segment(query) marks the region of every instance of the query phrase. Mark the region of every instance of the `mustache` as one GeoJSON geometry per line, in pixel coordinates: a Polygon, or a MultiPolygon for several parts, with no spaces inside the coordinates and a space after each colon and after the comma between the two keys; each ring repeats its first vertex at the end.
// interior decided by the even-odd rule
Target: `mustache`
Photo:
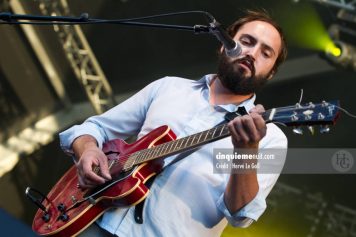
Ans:
{"type": "Polygon", "coordinates": [[[239,59],[234,60],[234,63],[244,63],[248,65],[249,65],[250,68],[253,74],[255,74],[255,70],[254,61],[252,57],[248,55],[245,56],[241,58],[237,58],[239,59]]]}

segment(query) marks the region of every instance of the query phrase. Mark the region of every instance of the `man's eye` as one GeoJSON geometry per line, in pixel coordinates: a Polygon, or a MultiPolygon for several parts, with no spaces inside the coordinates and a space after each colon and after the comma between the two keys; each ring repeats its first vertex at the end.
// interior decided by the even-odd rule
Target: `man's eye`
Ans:
{"type": "Polygon", "coordinates": [[[268,52],[263,52],[263,56],[266,58],[270,58],[271,56],[272,55],[268,52]]]}
{"type": "Polygon", "coordinates": [[[241,43],[245,45],[249,45],[250,43],[250,41],[248,40],[241,40],[241,43]]]}

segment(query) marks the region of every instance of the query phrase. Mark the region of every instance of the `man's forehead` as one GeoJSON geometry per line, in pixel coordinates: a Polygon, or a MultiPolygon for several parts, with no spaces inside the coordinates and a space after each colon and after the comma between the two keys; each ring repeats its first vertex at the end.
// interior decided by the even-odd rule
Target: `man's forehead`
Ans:
{"type": "Polygon", "coordinates": [[[274,26],[267,22],[261,21],[252,21],[247,23],[246,23],[240,27],[234,38],[244,34],[246,34],[250,35],[259,40],[263,43],[271,47],[278,52],[281,46],[281,38],[280,34],[274,26]]]}

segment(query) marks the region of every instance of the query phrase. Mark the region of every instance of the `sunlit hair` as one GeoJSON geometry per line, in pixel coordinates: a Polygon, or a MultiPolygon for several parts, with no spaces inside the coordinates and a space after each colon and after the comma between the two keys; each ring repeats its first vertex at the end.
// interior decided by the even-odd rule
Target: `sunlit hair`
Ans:
{"type": "Polygon", "coordinates": [[[261,21],[266,22],[270,24],[279,32],[281,39],[282,45],[281,43],[281,48],[273,68],[273,72],[275,73],[282,62],[284,62],[287,56],[287,47],[285,38],[283,32],[281,28],[274,19],[270,16],[266,10],[247,10],[244,16],[240,18],[232,24],[227,28],[227,31],[231,37],[234,37],[240,28],[245,24],[254,21],[261,21]]]}

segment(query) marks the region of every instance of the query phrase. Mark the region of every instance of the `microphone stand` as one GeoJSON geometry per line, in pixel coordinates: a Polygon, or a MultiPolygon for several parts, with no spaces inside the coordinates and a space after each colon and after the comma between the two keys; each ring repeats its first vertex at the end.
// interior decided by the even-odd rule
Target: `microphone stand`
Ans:
{"type": "Polygon", "coordinates": [[[98,24],[112,24],[133,26],[154,28],[169,29],[181,30],[194,32],[196,34],[207,33],[215,36],[224,46],[227,50],[227,52],[232,52],[230,56],[235,56],[237,44],[233,41],[223,29],[220,24],[209,12],[201,11],[187,11],[185,12],[178,12],[161,14],[157,15],[125,19],[116,19],[112,20],[102,19],[97,19],[89,18],[89,13],[82,13],[79,17],[59,16],[45,16],[39,15],[17,14],[13,14],[9,12],[0,12],[0,25],[5,24],[16,25],[20,24],[43,25],[75,25],[98,24]],[[180,25],[164,24],[141,22],[136,20],[142,20],[178,15],[189,14],[196,13],[204,14],[208,21],[210,21],[208,26],[204,25],[184,26],[180,25]]]}
{"type": "MultiPolygon", "coordinates": [[[[151,23],[135,21],[137,19],[145,19],[158,17],[162,16],[177,15],[180,13],[163,14],[161,15],[138,18],[118,20],[92,19],[87,13],[83,13],[78,17],[56,16],[45,16],[33,15],[17,14],[13,14],[9,12],[0,12],[0,24],[5,24],[16,25],[20,24],[43,25],[74,25],[97,24],[113,24],[134,26],[154,28],[169,29],[181,30],[194,32],[195,34],[206,33],[211,33],[211,26],[201,25],[187,26],[164,24],[151,23]],[[27,21],[20,21],[25,20],[27,21]]],[[[187,13],[205,13],[210,20],[215,21],[211,14],[207,12],[196,11],[187,13]]]]}

